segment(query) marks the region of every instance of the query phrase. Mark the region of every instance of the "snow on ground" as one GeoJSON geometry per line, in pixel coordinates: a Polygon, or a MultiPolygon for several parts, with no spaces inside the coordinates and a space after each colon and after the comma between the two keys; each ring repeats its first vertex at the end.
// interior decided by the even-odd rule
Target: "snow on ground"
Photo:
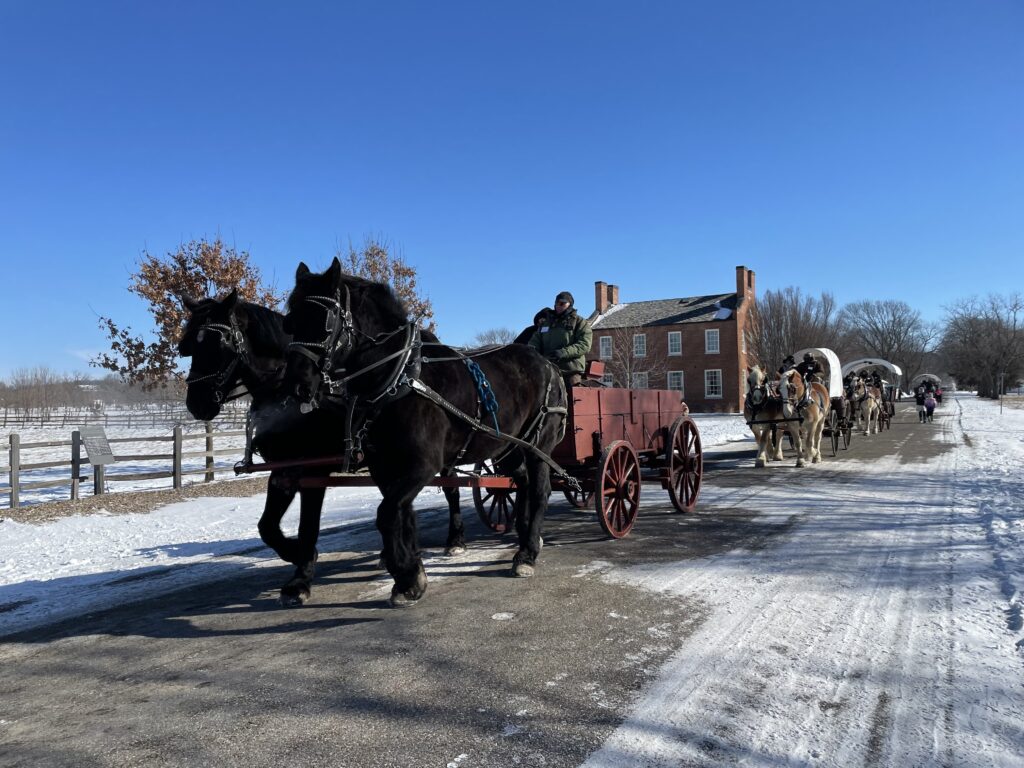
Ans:
{"type": "MultiPolygon", "coordinates": [[[[279,561],[260,541],[256,525],[263,508],[263,495],[246,498],[204,497],[172,504],[147,514],[113,515],[101,511],[87,516],[75,516],[40,525],[18,523],[8,519],[0,523],[0,633],[11,632],[65,616],[98,609],[158,591],[168,591],[204,579],[202,568],[181,568],[216,560],[220,568],[230,561],[240,568],[280,565],[279,561]],[[124,578],[127,571],[140,578],[124,578]]],[[[321,527],[326,531],[373,521],[380,496],[374,488],[328,488],[321,527]]],[[[750,438],[740,415],[702,415],[696,417],[705,447],[750,438]]],[[[419,510],[448,510],[440,490],[430,487],[421,492],[416,504],[419,510]]],[[[288,535],[296,535],[298,505],[297,501],[284,520],[283,528],[288,535]]],[[[324,536],[324,548],[330,549],[332,538],[347,533],[343,530],[324,536]]],[[[472,509],[471,493],[463,490],[463,509],[472,509]]],[[[43,431],[29,435],[34,442],[52,438],[43,431]]],[[[148,481],[166,489],[170,481],[148,481]]],[[[109,437],[128,434],[111,428],[109,437]]]]}
{"type": "Polygon", "coordinates": [[[862,764],[1008,766],[1024,765],[1021,602],[1024,585],[1024,497],[1020,472],[1024,455],[1024,411],[1007,411],[1000,417],[997,405],[965,396],[939,410],[932,437],[949,448],[936,458],[909,464],[895,456],[870,463],[846,460],[821,468],[836,474],[825,497],[780,484],[758,493],[759,521],[794,527],[774,545],[657,567],[628,567],[606,573],[603,577],[697,600],[706,606],[708,618],[662,670],[616,733],[586,763],[586,768],[695,765],[845,766],[862,764]]]}
{"type": "MultiPolygon", "coordinates": [[[[939,409],[932,437],[946,449],[936,458],[908,461],[913,445],[895,456],[869,463],[849,458],[807,470],[828,475],[828,497],[780,482],[738,489],[703,486],[704,503],[739,505],[755,493],[761,522],[786,533],[756,552],[747,549],[656,567],[593,567],[605,578],[699,601],[707,618],[644,691],[622,725],[586,763],[589,768],[692,765],[845,766],[855,764],[1020,766],[1022,752],[1024,633],[1024,496],[1020,471],[1024,457],[1024,410],[999,411],[997,404],[962,395],[939,409]]],[[[149,514],[77,516],[39,526],[0,522],[0,634],[200,581],[209,562],[245,569],[280,564],[259,542],[256,526],[263,499],[205,498],[174,504],[149,514]]],[[[324,513],[325,545],[372,519],[379,497],[374,489],[329,489],[324,513]]],[[[750,437],[739,416],[697,416],[705,448],[750,437]]],[[[443,495],[428,488],[416,502],[419,509],[443,511],[443,495]]]]}

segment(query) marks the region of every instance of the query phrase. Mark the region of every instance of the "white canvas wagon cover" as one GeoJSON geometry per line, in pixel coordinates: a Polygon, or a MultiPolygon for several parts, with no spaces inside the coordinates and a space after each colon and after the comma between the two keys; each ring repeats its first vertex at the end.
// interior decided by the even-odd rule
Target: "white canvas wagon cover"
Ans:
{"type": "Polygon", "coordinates": [[[874,367],[881,367],[886,369],[893,373],[897,378],[897,384],[902,374],[901,368],[897,365],[881,358],[862,358],[844,365],[842,369],[842,374],[844,377],[851,372],[857,372],[863,368],[874,367]]]}
{"type": "Polygon", "coordinates": [[[799,361],[804,354],[809,352],[815,355],[823,364],[827,373],[827,383],[830,397],[841,397],[844,393],[842,383],[842,366],[836,354],[830,348],[805,348],[794,353],[794,358],[799,361]]]}

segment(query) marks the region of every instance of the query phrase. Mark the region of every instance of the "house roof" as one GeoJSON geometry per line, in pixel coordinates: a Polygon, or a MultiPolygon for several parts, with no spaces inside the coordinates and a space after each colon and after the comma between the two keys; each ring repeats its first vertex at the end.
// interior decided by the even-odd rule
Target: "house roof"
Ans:
{"type": "Polygon", "coordinates": [[[736,308],[737,298],[735,293],[704,296],[623,303],[613,305],[600,315],[593,313],[589,319],[594,330],[603,329],[674,325],[684,323],[696,323],[731,319],[736,308]]]}

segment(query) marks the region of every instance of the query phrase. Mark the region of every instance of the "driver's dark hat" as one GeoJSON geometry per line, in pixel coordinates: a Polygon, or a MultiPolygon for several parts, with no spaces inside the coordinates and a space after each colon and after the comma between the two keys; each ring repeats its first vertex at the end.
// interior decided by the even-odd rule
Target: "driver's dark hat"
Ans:
{"type": "Polygon", "coordinates": [[[810,352],[806,352],[803,356],[803,360],[808,361],[813,361],[814,359],[814,355],[810,352]]]}
{"type": "Polygon", "coordinates": [[[569,291],[563,291],[558,293],[554,300],[556,304],[563,301],[567,302],[570,306],[574,304],[574,297],[569,291]]]}

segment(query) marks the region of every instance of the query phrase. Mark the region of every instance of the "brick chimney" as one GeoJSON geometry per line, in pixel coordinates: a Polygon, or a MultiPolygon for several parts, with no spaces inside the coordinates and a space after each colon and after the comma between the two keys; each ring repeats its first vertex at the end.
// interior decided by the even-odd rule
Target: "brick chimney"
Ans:
{"type": "Polygon", "coordinates": [[[615,285],[611,285],[601,281],[595,281],[595,313],[602,314],[609,308],[619,302],[619,287],[615,285]]]}
{"type": "Polygon", "coordinates": [[[749,298],[753,300],[755,293],[755,273],[744,266],[736,266],[736,289],[738,304],[749,298]]]}
{"type": "Polygon", "coordinates": [[[595,281],[595,312],[599,314],[603,313],[608,307],[607,289],[608,287],[606,283],[602,281],[595,281]]]}

